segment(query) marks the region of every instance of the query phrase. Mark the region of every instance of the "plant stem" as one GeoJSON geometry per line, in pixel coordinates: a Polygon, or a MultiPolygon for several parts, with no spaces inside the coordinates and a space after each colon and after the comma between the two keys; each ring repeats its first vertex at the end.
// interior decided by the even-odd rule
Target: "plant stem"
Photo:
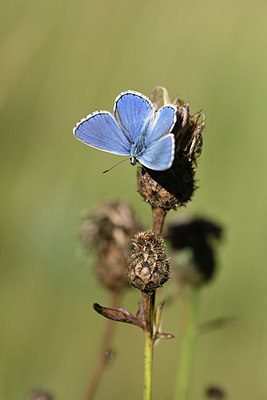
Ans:
{"type": "Polygon", "coordinates": [[[144,332],[145,336],[145,341],[144,364],[144,389],[143,400],[151,400],[152,384],[152,375],[153,353],[154,342],[153,335],[154,308],[155,298],[155,292],[148,294],[142,291],[142,298],[145,326],[144,332]]]}
{"type": "Polygon", "coordinates": [[[152,386],[152,374],[153,354],[153,349],[154,345],[152,336],[147,332],[145,334],[145,351],[144,355],[145,359],[144,358],[145,363],[144,376],[144,392],[143,399],[146,400],[151,400],[152,386]]]}
{"type": "Polygon", "coordinates": [[[161,235],[162,233],[163,228],[165,219],[167,212],[161,208],[156,207],[154,208],[153,209],[153,230],[157,235],[161,235]]]}
{"type": "MultiPolygon", "coordinates": [[[[101,350],[97,359],[93,374],[90,380],[89,385],[85,394],[84,400],[91,400],[95,394],[107,363],[107,353],[109,353],[111,349],[111,345],[114,333],[115,324],[113,320],[107,319],[106,322],[106,326],[103,337],[102,342],[101,350]]],[[[118,292],[112,290],[110,300],[110,307],[113,308],[117,306],[118,302],[118,292]]]]}
{"type": "Polygon", "coordinates": [[[153,325],[154,313],[155,295],[155,291],[150,294],[143,292],[142,293],[142,302],[144,317],[145,325],[145,329],[144,331],[149,333],[152,337],[153,335],[153,325]]]}
{"type": "Polygon", "coordinates": [[[189,291],[184,307],[185,319],[183,328],[181,349],[178,370],[176,385],[175,395],[174,400],[187,400],[190,381],[193,358],[197,333],[197,319],[199,304],[199,288],[193,287],[189,291]]]}
{"type": "MultiPolygon", "coordinates": [[[[153,334],[154,318],[155,296],[155,290],[153,293],[149,294],[142,292],[142,299],[143,311],[145,326],[144,330],[145,338],[144,366],[144,389],[143,400],[151,400],[152,386],[152,369],[153,359],[154,339],[153,334]]],[[[163,229],[165,218],[167,212],[160,208],[153,208],[153,230],[157,235],[161,235],[163,229]]]]}

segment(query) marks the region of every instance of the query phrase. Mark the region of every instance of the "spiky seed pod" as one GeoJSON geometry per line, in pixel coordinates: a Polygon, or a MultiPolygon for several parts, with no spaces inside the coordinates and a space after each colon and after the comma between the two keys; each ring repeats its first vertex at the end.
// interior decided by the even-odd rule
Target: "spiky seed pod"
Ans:
{"type": "Polygon", "coordinates": [[[147,293],[151,293],[157,288],[163,285],[169,279],[169,261],[166,255],[164,242],[162,238],[153,232],[149,231],[147,232],[140,232],[136,234],[133,240],[133,247],[129,261],[128,276],[129,282],[138,289],[147,293]]]}
{"type": "MultiPolygon", "coordinates": [[[[201,152],[202,146],[202,137],[201,133],[205,126],[204,117],[200,112],[190,115],[188,104],[184,104],[181,100],[177,99],[173,102],[177,107],[177,120],[172,130],[175,136],[175,157],[171,168],[166,171],[156,171],[143,167],[138,170],[137,181],[137,185],[138,191],[146,201],[150,203],[153,208],[158,207],[166,210],[175,209],[179,206],[183,205],[190,200],[195,188],[195,183],[194,178],[196,166],[196,162],[201,152]]],[[[163,98],[165,102],[170,99],[165,88],[156,88],[152,93],[152,101],[154,102],[155,108],[159,108],[159,100],[155,98],[159,90],[163,90],[163,98]]]]}
{"type": "Polygon", "coordinates": [[[124,201],[117,201],[113,202],[106,202],[101,204],[95,209],[91,215],[85,216],[82,228],[80,231],[80,237],[82,245],[85,250],[94,249],[96,256],[96,275],[103,285],[112,290],[120,290],[128,286],[127,271],[128,267],[127,260],[130,254],[132,237],[140,229],[140,225],[136,221],[127,205],[124,201]]]}

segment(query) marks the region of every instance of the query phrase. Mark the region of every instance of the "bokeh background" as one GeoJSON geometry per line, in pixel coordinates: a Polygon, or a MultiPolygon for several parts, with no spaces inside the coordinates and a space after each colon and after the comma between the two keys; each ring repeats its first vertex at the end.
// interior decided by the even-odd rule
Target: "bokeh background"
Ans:
{"type": "MultiPolygon", "coordinates": [[[[264,0],[247,1],[159,1],[145,0],[125,1],[14,0],[1,3],[0,34],[1,207],[0,350],[0,398],[4,400],[23,399],[30,389],[38,387],[47,388],[59,399],[69,400],[82,398],[92,371],[105,321],[92,310],[92,303],[108,304],[108,294],[94,279],[92,259],[81,260],[77,259],[77,234],[83,209],[90,210],[100,200],[122,198],[128,201],[138,217],[151,227],[150,209],[136,192],[135,181],[136,169],[125,163],[104,176],[102,172],[121,158],[92,149],[74,139],[72,129],[78,120],[96,109],[112,110],[115,97],[123,90],[134,89],[148,95],[156,85],[165,85],[172,97],[179,96],[190,103],[190,111],[197,111],[203,106],[207,127],[204,132],[204,147],[197,174],[198,188],[191,203],[185,210],[170,213],[168,221],[181,213],[203,215],[222,223],[225,228],[225,238],[219,250],[219,270],[215,280],[202,290],[200,321],[223,316],[236,316],[236,323],[222,330],[217,330],[199,338],[194,361],[190,399],[204,399],[203,391],[208,384],[218,384],[226,389],[229,399],[257,400],[266,399],[267,351],[266,185],[266,121],[267,87],[266,18],[267,4],[264,0]]],[[[143,365],[143,337],[137,328],[119,324],[114,344],[115,361],[108,369],[96,399],[137,399],[142,397],[143,365]]],[[[164,312],[164,330],[176,334],[176,340],[161,343],[156,349],[153,388],[156,400],[171,398],[179,349],[178,320],[179,305],[175,304],[164,312]]],[[[138,293],[132,289],[125,296],[121,305],[132,311],[136,308],[138,293]]]]}

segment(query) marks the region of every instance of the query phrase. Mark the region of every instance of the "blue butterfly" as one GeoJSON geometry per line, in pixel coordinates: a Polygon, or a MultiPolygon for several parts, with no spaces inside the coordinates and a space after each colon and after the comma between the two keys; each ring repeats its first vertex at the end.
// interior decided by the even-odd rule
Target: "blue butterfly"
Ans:
{"type": "Polygon", "coordinates": [[[170,133],[176,121],[176,115],[177,109],[175,105],[171,104],[165,105],[156,112],[150,99],[142,94],[131,90],[120,93],[115,101],[113,115],[107,111],[97,111],[88,115],[77,124],[73,131],[74,134],[79,140],[88,145],[104,151],[116,154],[130,156],[130,161],[133,166],[138,161],[144,166],[153,170],[162,171],[169,169],[173,163],[175,152],[175,142],[174,135],[170,133]]]}

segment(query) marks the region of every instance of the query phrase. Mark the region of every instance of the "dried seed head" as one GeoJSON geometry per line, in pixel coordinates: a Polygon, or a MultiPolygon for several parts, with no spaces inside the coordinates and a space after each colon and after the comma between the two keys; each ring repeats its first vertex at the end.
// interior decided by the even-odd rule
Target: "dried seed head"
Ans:
{"type": "Polygon", "coordinates": [[[53,396],[48,392],[43,390],[34,390],[28,394],[26,398],[26,400],[53,400],[53,396]]]}
{"type": "Polygon", "coordinates": [[[128,268],[127,259],[130,253],[130,244],[127,250],[123,250],[123,251],[113,244],[110,244],[106,252],[102,255],[98,255],[95,270],[96,276],[101,283],[108,288],[112,290],[121,290],[128,287],[127,270],[128,268]]]}
{"type": "MultiPolygon", "coordinates": [[[[138,190],[145,200],[150,203],[153,207],[159,207],[165,210],[174,209],[183,205],[191,199],[195,186],[194,178],[196,166],[196,162],[201,152],[202,146],[202,137],[201,133],[205,126],[204,117],[200,112],[190,115],[188,104],[184,104],[181,100],[175,99],[174,103],[177,107],[177,120],[172,130],[175,136],[175,157],[171,168],[166,171],[156,171],[143,167],[138,170],[137,184],[138,190]]],[[[163,92],[163,99],[165,103],[170,100],[166,88],[156,88],[152,93],[151,97],[156,109],[160,104],[160,100],[156,97],[161,89],[163,92]]]]}
{"type": "Polygon", "coordinates": [[[169,262],[165,250],[164,242],[162,238],[154,233],[149,231],[150,232],[140,232],[136,234],[133,240],[133,247],[129,261],[128,278],[130,283],[138,289],[147,293],[153,292],[157,288],[163,285],[169,279],[169,262]]]}
{"type": "Polygon", "coordinates": [[[114,243],[120,248],[127,247],[131,242],[131,238],[139,227],[138,223],[135,220],[131,211],[125,202],[121,200],[111,202],[104,202],[99,204],[91,214],[85,215],[82,227],[80,231],[80,239],[85,248],[92,247],[99,253],[106,252],[111,242],[114,243]]]}
{"type": "Polygon", "coordinates": [[[174,222],[169,226],[165,236],[170,243],[173,250],[179,254],[179,256],[175,257],[180,268],[176,271],[177,278],[180,282],[183,281],[192,285],[199,285],[212,279],[214,274],[216,265],[215,248],[214,244],[215,240],[221,239],[222,233],[222,228],[212,221],[202,218],[197,218],[193,219],[174,222]]]}
{"type": "Polygon", "coordinates": [[[96,264],[96,275],[101,282],[107,287],[113,290],[120,290],[128,286],[127,273],[128,266],[127,261],[130,253],[131,245],[131,240],[135,233],[140,229],[140,225],[136,221],[133,216],[131,211],[124,201],[102,203],[98,206],[91,215],[85,216],[82,228],[80,231],[80,238],[84,250],[94,249],[97,257],[96,264]]]}

